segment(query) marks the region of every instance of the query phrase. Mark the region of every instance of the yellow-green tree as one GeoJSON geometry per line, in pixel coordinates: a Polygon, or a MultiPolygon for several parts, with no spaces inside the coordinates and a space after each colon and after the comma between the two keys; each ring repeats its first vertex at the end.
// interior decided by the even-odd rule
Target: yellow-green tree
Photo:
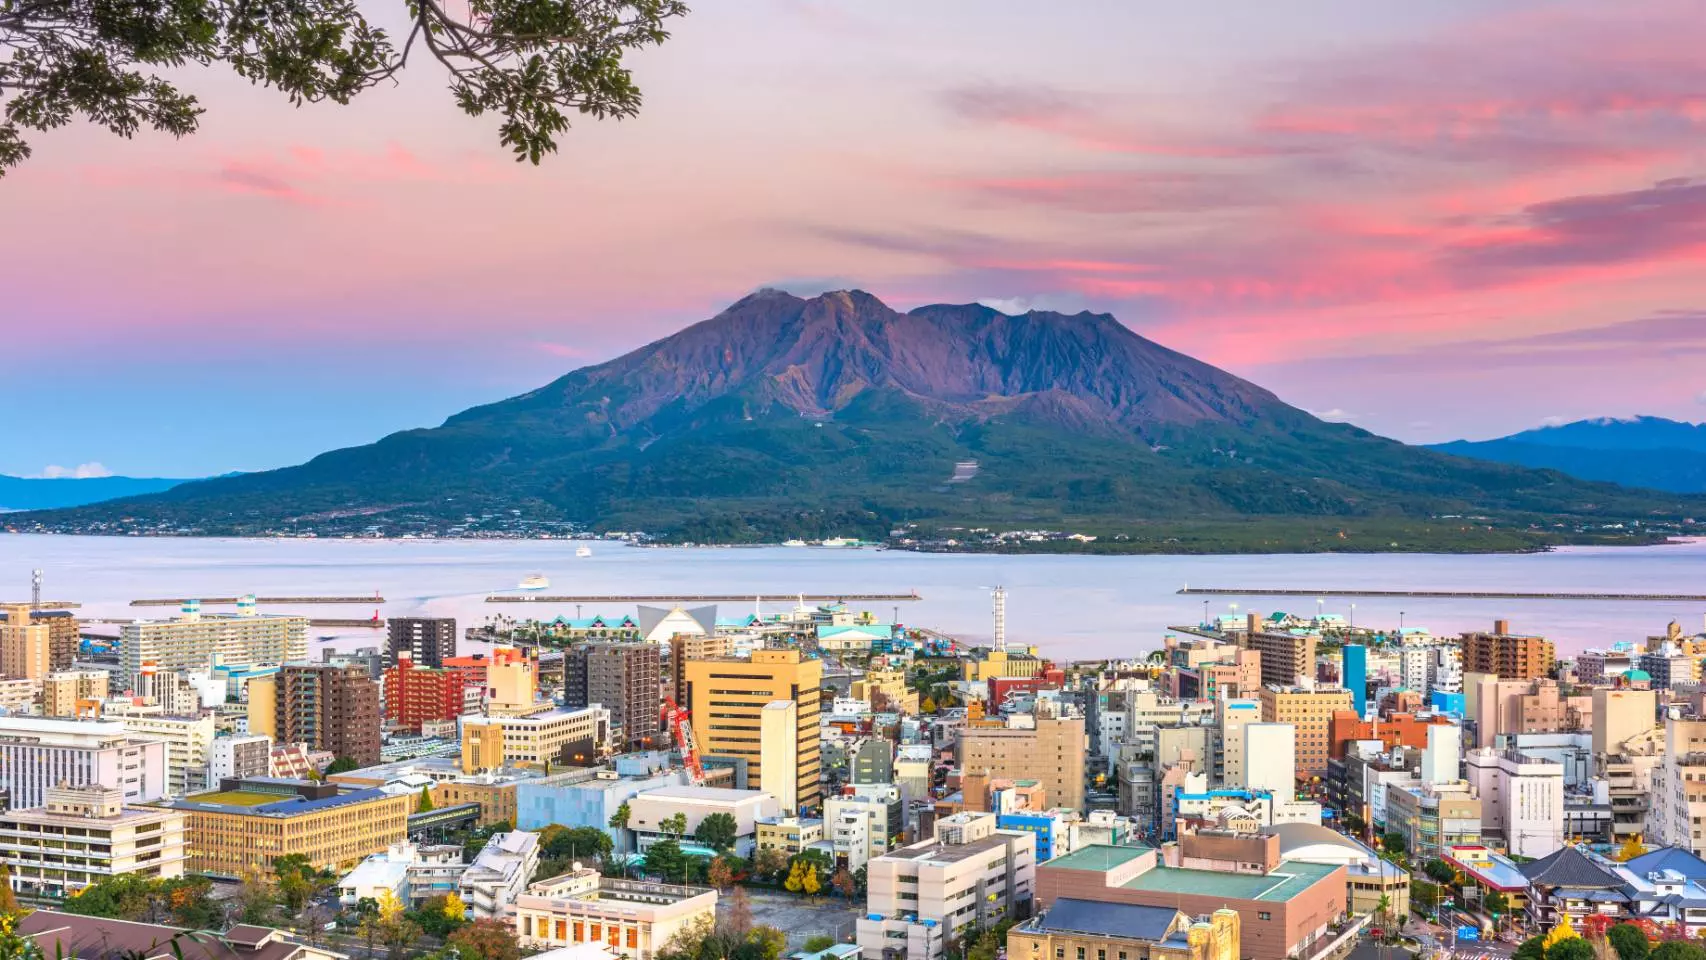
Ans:
{"type": "Polygon", "coordinates": [[[454,920],[461,920],[465,919],[467,911],[466,905],[454,891],[446,895],[443,902],[442,911],[446,918],[454,920]]]}
{"type": "Polygon", "coordinates": [[[784,889],[792,893],[800,893],[804,887],[805,877],[802,862],[796,861],[793,865],[787,878],[784,883],[784,889]]]}
{"type": "Polygon", "coordinates": [[[822,889],[816,866],[812,864],[809,868],[802,881],[802,888],[805,894],[810,897],[815,897],[822,889]]]}
{"type": "Polygon", "coordinates": [[[1648,850],[1642,842],[1641,834],[1634,834],[1628,838],[1615,855],[1615,859],[1620,862],[1625,862],[1647,854],[1648,850]]]}

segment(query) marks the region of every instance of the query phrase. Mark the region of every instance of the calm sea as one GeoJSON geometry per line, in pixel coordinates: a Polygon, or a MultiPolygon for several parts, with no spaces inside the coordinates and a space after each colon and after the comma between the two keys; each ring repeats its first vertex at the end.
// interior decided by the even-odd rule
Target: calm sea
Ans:
{"type": "MultiPolygon", "coordinates": [[[[1706,542],[1643,548],[1575,548],[1530,555],[1331,555],[1134,557],[986,556],[784,547],[643,549],[594,542],[592,557],[576,558],[576,543],[553,541],[414,541],[171,539],[0,535],[0,601],[27,599],[30,570],[44,570],[46,599],[78,601],[86,617],[165,616],[170,608],[132,608],[130,599],[186,596],[383,594],[384,604],[293,608],[293,612],[342,618],[414,614],[451,615],[467,626],[501,612],[518,617],[632,614],[632,605],[487,604],[487,592],[514,591],[520,578],[537,573],[550,577],[552,594],[734,594],[760,596],[765,609],[781,608],[795,592],[922,594],[922,602],[873,606],[872,613],[978,641],[991,635],[989,586],[1006,586],[1009,642],[1031,644],[1060,659],[1139,655],[1157,647],[1168,625],[1201,621],[1202,598],[1176,595],[1180,586],[1320,589],[1328,612],[1350,615],[1349,601],[1332,596],[1333,589],[1438,589],[1706,593],[1706,542]]],[[[1490,626],[1494,618],[1509,618],[1515,630],[1550,636],[1564,653],[1658,633],[1674,618],[1690,632],[1700,631],[1706,604],[1541,601],[1359,600],[1353,616],[1363,626],[1424,626],[1439,634],[1490,626]]],[[[1313,614],[1314,599],[1251,596],[1214,598],[1209,612],[1286,609],[1313,614]]],[[[372,640],[373,631],[315,628],[342,648],[372,640]]],[[[721,616],[742,616],[755,606],[723,603],[721,616]]]]}

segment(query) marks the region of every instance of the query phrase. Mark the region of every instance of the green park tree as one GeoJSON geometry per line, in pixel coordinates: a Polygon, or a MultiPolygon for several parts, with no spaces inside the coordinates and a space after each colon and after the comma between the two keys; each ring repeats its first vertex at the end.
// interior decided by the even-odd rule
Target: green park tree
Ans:
{"type": "Polygon", "coordinates": [[[1645,932],[1633,924],[1618,924],[1607,930],[1607,939],[1620,960],[1647,960],[1651,949],[1651,945],[1645,932]]]}

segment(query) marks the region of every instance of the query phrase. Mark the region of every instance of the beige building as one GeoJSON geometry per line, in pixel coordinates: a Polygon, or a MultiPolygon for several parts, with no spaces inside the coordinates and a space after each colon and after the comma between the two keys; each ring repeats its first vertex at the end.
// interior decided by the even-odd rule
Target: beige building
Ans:
{"type": "Polygon", "coordinates": [[[38,713],[37,707],[41,696],[43,681],[23,678],[0,678],[0,704],[9,714],[24,715],[38,713]]]}
{"type": "Polygon", "coordinates": [[[122,720],[127,731],[139,739],[160,740],[166,744],[167,792],[178,797],[207,788],[206,775],[212,741],[216,735],[216,720],[211,714],[203,716],[171,716],[143,707],[106,709],[107,718],[122,720]]]}
{"type": "Polygon", "coordinates": [[[1035,729],[991,728],[968,728],[960,733],[957,748],[957,757],[962,774],[988,774],[991,778],[1034,779],[1042,783],[1052,804],[1074,810],[1081,810],[1084,804],[1086,739],[1083,718],[1037,717],[1035,729]]]}
{"type": "Polygon", "coordinates": [[[521,716],[469,716],[462,719],[462,771],[466,774],[512,766],[544,768],[551,764],[588,766],[610,752],[610,713],[597,705],[577,710],[558,710],[521,716]]]}
{"type": "Polygon", "coordinates": [[[1294,687],[1314,678],[1317,638],[1314,634],[1296,634],[1281,632],[1263,632],[1260,614],[1251,613],[1247,615],[1246,630],[1234,635],[1240,648],[1256,651],[1259,655],[1260,680],[1263,686],[1294,687]]]}
{"type": "Polygon", "coordinates": [[[42,683],[42,714],[49,717],[74,717],[82,715],[93,716],[100,704],[109,697],[109,673],[99,670],[52,672],[42,683]]]}
{"type": "Polygon", "coordinates": [[[778,700],[764,706],[759,717],[760,772],[758,787],[776,798],[784,811],[797,811],[800,807],[800,785],[797,758],[799,725],[798,718],[798,704],[791,700],[778,700]]]}
{"type": "Polygon", "coordinates": [[[247,729],[249,734],[266,736],[277,742],[277,707],[276,702],[277,680],[276,674],[250,678],[244,687],[247,700],[247,729]]]}
{"type": "Polygon", "coordinates": [[[164,880],[184,875],[186,858],[186,817],[180,812],[143,807],[126,807],[122,790],[95,785],[78,787],[48,787],[43,807],[0,812],[0,861],[7,865],[14,892],[59,898],[108,877],[129,873],[164,880]]]}
{"type": "Polygon", "coordinates": [[[1656,722],[1656,693],[1651,690],[1616,689],[1601,687],[1592,691],[1592,752],[1596,755],[1618,752],[1630,739],[1643,735],[1654,729],[1656,722]]]}
{"type": "Polygon", "coordinates": [[[1173,907],[1102,903],[1062,898],[1042,914],[1010,929],[1007,935],[1007,960],[1158,960],[1241,960],[1240,914],[1224,907],[1196,921],[1173,907]]]}
{"type": "Polygon", "coordinates": [[[166,801],[161,806],[187,814],[189,823],[189,871],[228,878],[270,874],[275,858],[291,853],[303,854],[315,868],[347,871],[365,858],[406,840],[408,815],[414,811],[419,798],[412,794],[393,795],[374,789],[350,788],[338,784],[264,778],[223,781],[220,790],[166,801]]]}
{"type": "Polygon", "coordinates": [[[887,960],[898,953],[908,960],[936,960],[943,955],[946,944],[974,928],[989,929],[1008,917],[1024,916],[1033,898],[1036,874],[1034,833],[996,830],[993,813],[958,813],[936,822],[935,837],[869,860],[867,908],[855,925],[862,960],[887,960]]]}
{"type": "Polygon", "coordinates": [[[1344,689],[1309,690],[1293,687],[1264,686],[1259,693],[1262,723],[1290,723],[1296,730],[1295,764],[1298,776],[1325,776],[1331,755],[1331,723],[1334,712],[1353,709],[1353,693],[1344,689]]]}
{"type": "Polygon", "coordinates": [[[693,661],[731,657],[734,653],[733,638],[723,634],[708,635],[684,633],[675,633],[668,641],[670,653],[670,695],[681,705],[686,706],[688,700],[686,692],[686,664],[693,661]]]}
{"type": "Polygon", "coordinates": [[[807,847],[824,839],[825,831],[824,821],[820,819],[784,816],[758,819],[755,824],[756,850],[776,850],[790,857],[803,852],[807,847]]]}
{"type": "Polygon", "coordinates": [[[908,689],[905,670],[887,670],[871,669],[863,677],[853,680],[850,689],[852,699],[861,700],[871,703],[874,711],[879,703],[886,700],[889,709],[912,715],[918,714],[919,697],[917,691],[908,689]]]}
{"type": "Polygon", "coordinates": [[[236,614],[202,614],[198,601],[185,602],[179,618],[167,620],[140,620],[122,625],[120,646],[122,675],[126,683],[135,683],[141,675],[144,662],[153,662],[161,674],[209,668],[216,658],[222,666],[236,668],[308,659],[307,617],[290,615],[267,615],[256,613],[251,598],[246,598],[236,614]]]}
{"type": "Polygon", "coordinates": [[[49,626],[32,620],[32,607],[26,603],[6,607],[6,619],[0,626],[0,675],[18,679],[43,680],[51,671],[51,643],[49,626]]]}
{"type": "Polygon", "coordinates": [[[971,682],[986,681],[995,677],[1029,678],[1039,675],[1043,670],[1045,662],[1036,656],[1034,647],[1024,652],[1014,652],[998,650],[980,651],[978,656],[961,660],[962,679],[971,682]]]}
{"type": "Polygon", "coordinates": [[[1706,827],[1701,826],[1706,820],[1706,720],[1669,718],[1665,722],[1665,747],[1662,759],[1652,773],[1651,810],[1647,819],[1648,832],[1647,841],[1652,848],[1662,845],[1683,847],[1698,856],[1706,852],[1706,827]]]}
{"type": "Polygon", "coordinates": [[[717,894],[714,889],[604,878],[596,870],[583,869],[534,883],[511,904],[513,924],[523,949],[544,950],[581,945],[597,945],[629,960],[651,960],[676,934],[690,927],[715,924],[717,894]]]}
{"type": "MultiPolygon", "coordinates": [[[[685,679],[693,730],[699,753],[747,759],[749,781],[766,782],[766,761],[762,736],[764,708],[778,701],[795,702],[792,754],[797,801],[793,810],[818,808],[821,800],[820,773],[820,694],[822,662],[802,657],[799,649],[755,650],[749,660],[729,658],[686,662],[685,679]]],[[[772,764],[787,757],[786,736],[768,759],[772,764]]]]}

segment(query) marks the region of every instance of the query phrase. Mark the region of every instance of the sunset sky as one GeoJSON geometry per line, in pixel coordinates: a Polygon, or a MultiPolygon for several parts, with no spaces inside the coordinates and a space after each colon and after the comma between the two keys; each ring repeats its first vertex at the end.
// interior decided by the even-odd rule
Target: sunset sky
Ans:
{"type": "Polygon", "coordinates": [[[493,121],[463,116],[430,69],[343,106],[301,108],[220,70],[177,74],[208,108],[201,132],[181,142],[149,134],[128,142],[84,126],[35,137],[35,158],[0,180],[1,474],[38,475],[48,468],[177,477],[281,466],[522,391],[705,318],[760,285],[806,293],[856,285],[901,309],[936,301],[1111,312],[1140,334],[1253,379],[1303,408],[1411,442],[1492,437],[1553,420],[1642,413],[1706,420],[1706,177],[1706,6],[1694,1],[1138,4],[1127,0],[700,0],[669,42],[633,61],[647,104],[638,120],[577,125],[542,168],[515,166],[497,144],[493,121]]]}

